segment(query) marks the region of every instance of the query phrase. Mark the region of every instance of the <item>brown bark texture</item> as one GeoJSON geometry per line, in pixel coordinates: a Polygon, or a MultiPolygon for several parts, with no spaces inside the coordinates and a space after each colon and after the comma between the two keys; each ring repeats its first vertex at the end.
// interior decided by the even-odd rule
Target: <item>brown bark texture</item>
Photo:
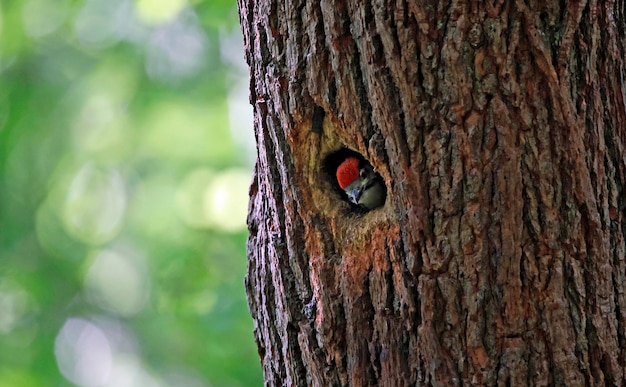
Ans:
{"type": "Polygon", "coordinates": [[[246,285],[267,386],[339,386],[474,385],[531,386],[626,385],[626,6],[624,1],[497,1],[338,0],[238,0],[249,70],[258,154],[249,212],[249,268],[246,285]],[[341,194],[326,160],[343,147],[362,154],[383,178],[388,193],[384,206],[366,213],[354,210],[341,194]]]}

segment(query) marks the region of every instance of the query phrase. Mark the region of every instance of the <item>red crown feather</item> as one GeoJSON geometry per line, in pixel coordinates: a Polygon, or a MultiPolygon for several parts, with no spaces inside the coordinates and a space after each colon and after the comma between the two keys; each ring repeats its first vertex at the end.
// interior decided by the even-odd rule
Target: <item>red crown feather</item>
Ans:
{"type": "Polygon", "coordinates": [[[341,163],[337,169],[336,174],[337,180],[341,188],[344,189],[360,177],[359,172],[359,160],[355,157],[349,157],[341,163]]]}

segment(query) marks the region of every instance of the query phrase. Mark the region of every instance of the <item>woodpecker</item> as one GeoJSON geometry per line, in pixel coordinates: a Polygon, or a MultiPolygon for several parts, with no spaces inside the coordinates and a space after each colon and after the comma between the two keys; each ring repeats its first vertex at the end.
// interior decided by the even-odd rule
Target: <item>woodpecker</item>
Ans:
{"type": "Polygon", "coordinates": [[[336,176],[338,184],[345,192],[351,202],[360,207],[369,210],[376,208],[384,204],[385,198],[385,188],[380,178],[374,171],[371,165],[365,161],[361,161],[355,157],[348,157],[339,165],[336,171],[336,176]]]}

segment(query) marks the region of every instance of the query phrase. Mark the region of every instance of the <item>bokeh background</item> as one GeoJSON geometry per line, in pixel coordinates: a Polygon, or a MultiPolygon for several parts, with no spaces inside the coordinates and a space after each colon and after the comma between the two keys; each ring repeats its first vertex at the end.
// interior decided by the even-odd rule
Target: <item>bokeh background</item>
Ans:
{"type": "Polygon", "coordinates": [[[248,84],[235,0],[0,0],[0,387],[43,386],[262,386],[262,377],[243,286],[246,264],[245,251],[248,190],[255,151],[248,84]]]}

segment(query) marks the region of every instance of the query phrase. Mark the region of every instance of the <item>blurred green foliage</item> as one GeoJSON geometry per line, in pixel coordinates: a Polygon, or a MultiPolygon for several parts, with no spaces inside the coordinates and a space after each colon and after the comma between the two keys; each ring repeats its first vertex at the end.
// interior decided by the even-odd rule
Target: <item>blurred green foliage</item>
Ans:
{"type": "Polygon", "coordinates": [[[263,384],[244,289],[247,193],[254,150],[250,107],[247,102],[247,75],[234,0],[3,0],[0,4],[0,386],[251,386],[263,384]]]}

